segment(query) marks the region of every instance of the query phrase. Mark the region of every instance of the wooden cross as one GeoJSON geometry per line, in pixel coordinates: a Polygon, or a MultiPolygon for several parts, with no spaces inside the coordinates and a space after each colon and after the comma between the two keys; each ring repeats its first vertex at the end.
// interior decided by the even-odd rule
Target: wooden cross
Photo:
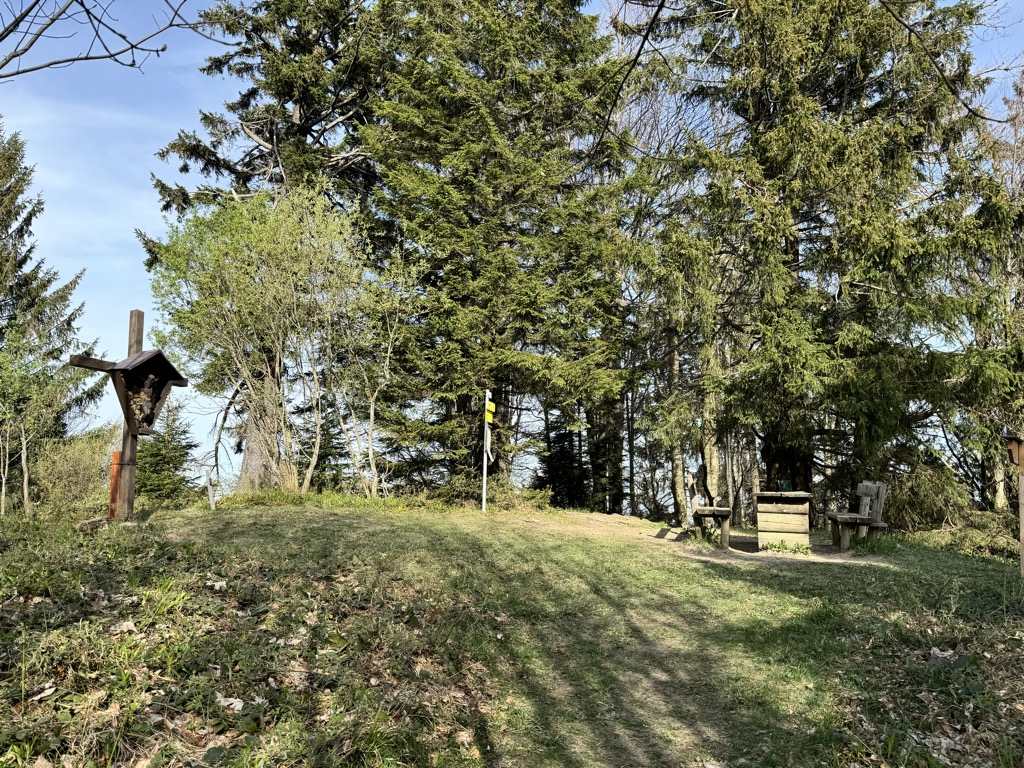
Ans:
{"type": "Polygon", "coordinates": [[[111,493],[109,515],[111,519],[126,520],[133,514],[134,506],[138,434],[154,434],[153,425],[172,387],[187,386],[187,382],[159,350],[142,351],[144,313],[140,310],[131,310],[129,326],[128,357],[117,363],[84,355],[71,355],[69,365],[109,373],[125,417],[121,451],[114,454],[111,471],[111,493]]]}

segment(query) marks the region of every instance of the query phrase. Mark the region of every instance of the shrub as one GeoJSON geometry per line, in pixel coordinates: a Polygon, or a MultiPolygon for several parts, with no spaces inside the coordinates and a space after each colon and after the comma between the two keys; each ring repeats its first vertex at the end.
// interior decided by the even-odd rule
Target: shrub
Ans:
{"type": "Polygon", "coordinates": [[[29,472],[36,501],[41,511],[72,518],[80,518],[100,514],[106,511],[109,498],[111,453],[119,448],[121,429],[115,425],[108,425],[74,436],[50,440],[39,450],[29,472]]]}

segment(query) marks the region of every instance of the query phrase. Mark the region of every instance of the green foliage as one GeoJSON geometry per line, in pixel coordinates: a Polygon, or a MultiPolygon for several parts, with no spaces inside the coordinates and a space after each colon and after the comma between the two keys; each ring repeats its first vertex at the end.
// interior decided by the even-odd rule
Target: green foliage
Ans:
{"type": "Polygon", "coordinates": [[[199,13],[201,29],[218,38],[234,42],[222,52],[210,57],[202,71],[212,77],[232,76],[243,82],[238,98],[226,105],[227,114],[203,112],[200,119],[207,139],[192,131],[183,131],[158,154],[163,160],[179,159],[182,172],[196,171],[212,182],[192,191],[179,184],[155,181],[165,209],[183,212],[220,199],[227,192],[313,184],[329,176],[337,194],[348,201],[358,198],[375,179],[374,169],[361,148],[357,127],[370,121],[366,101],[382,75],[366,6],[357,0],[313,0],[296,4],[293,0],[261,0],[255,3],[222,0],[199,13]]]}
{"type": "Polygon", "coordinates": [[[138,445],[136,477],[136,493],[149,499],[163,501],[186,500],[195,496],[198,486],[193,452],[200,444],[190,436],[190,425],[183,420],[181,405],[170,401],[165,403],[156,425],[157,434],[140,438],[138,445]]]}
{"type": "Polygon", "coordinates": [[[763,488],[788,479],[833,507],[846,504],[858,479],[921,479],[920,500],[907,490],[906,525],[939,520],[939,485],[922,463],[922,440],[952,462],[956,481],[984,508],[1002,501],[1000,430],[1020,413],[1019,187],[1011,172],[1018,135],[996,141],[974,107],[987,82],[974,71],[970,43],[985,9],[977,0],[913,0],[898,7],[869,1],[745,2],[727,10],[716,0],[699,0],[684,13],[661,5],[628,2],[611,26],[629,44],[643,45],[637,62],[625,61],[579,2],[392,0],[374,3],[223,0],[202,14],[206,30],[237,43],[207,61],[207,73],[239,77],[242,91],[222,115],[202,114],[203,137],[185,130],[161,152],[209,182],[195,190],[157,183],[166,206],[184,217],[166,244],[144,239],[178,351],[192,356],[201,386],[225,399],[226,432],[243,452],[242,488],[353,490],[367,496],[439,486],[446,499],[475,498],[482,459],[482,390],[491,389],[498,407],[492,476],[499,487],[520,467],[537,466],[536,484],[558,503],[621,512],[628,492],[636,512],[668,517],[665,464],[671,461],[675,514],[681,505],[680,479],[695,457],[719,497],[741,451],[764,461],[763,488]],[[296,242],[320,248],[314,278],[299,276],[296,242]],[[297,303],[282,286],[318,286],[297,303]],[[297,220],[327,223],[305,240],[297,220]],[[289,218],[298,198],[313,218],[289,218]],[[236,341],[207,341],[228,328],[236,341]],[[624,444],[632,477],[624,477],[624,444]]]}
{"type": "Polygon", "coordinates": [[[110,483],[110,467],[112,451],[120,449],[121,428],[115,425],[108,425],[79,434],[46,440],[40,446],[31,468],[35,499],[40,509],[50,517],[55,516],[75,520],[107,514],[110,483]]]}
{"type": "Polygon", "coordinates": [[[993,556],[1019,562],[1020,554],[1019,525],[1019,516],[1017,512],[1005,509],[996,511],[970,510],[957,523],[929,530],[921,530],[915,535],[916,540],[972,556],[993,556]]]}
{"type": "Polygon", "coordinates": [[[72,296],[81,278],[81,273],[62,285],[55,270],[46,268],[42,259],[37,258],[31,237],[33,225],[43,209],[42,197],[30,195],[33,171],[25,162],[25,145],[18,134],[6,135],[0,122],[0,512],[4,511],[13,480],[20,481],[23,507],[30,504],[29,480],[24,473],[44,440],[64,435],[69,420],[100,395],[101,381],[89,386],[90,373],[65,366],[62,359],[68,347],[78,345],[76,324],[83,307],[72,305],[72,296]]]}
{"type": "Polygon", "coordinates": [[[958,484],[950,468],[941,464],[923,462],[911,468],[907,474],[899,476],[889,484],[885,504],[885,519],[894,529],[908,531],[960,525],[967,520],[972,500],[962,486],[958,484]]]}
{"type": "Polygon", "coordinates": [[[437,481],[469,488],[478,474],[482,450],[479,421],[483,390],[491,388],[498,408],[496,446],[495,478],[508,474],[514,449],[509,434],[527,395],[556,405],[593,400],[616,390],[613,299],[620,293],[612,278],[619,241],[610,193],[599,174],[613,177],[618,145],[608,136],[599,142],[601,120],[611,106],[608,85],[619,65],[608,53],[608,41],[597,34],[597,18],[583,14],[576,3],[481,2],[464,5],[415,0],[381,3],[377,7],[391,72],[371,104],[376,119],[360,132],[382,176],[374,204],[395,226],[408,247],[424,254],[423,313],[408,367],[416,373],[401,411],[406,421],[395,426],[393,441],[412,457],[410,475],[424,470],[437,481]]]}
{"type": "Polygon", "coordinates": [[[659,272],[669,309],[693,324],[683,330],[701,336],[685,350],[711,390],[716,386],[708,357],[724,360],[725,386],[720,429],[752,428],[761,438],[769,484],[782,472],[809,490],[816,455],[838,456],[854,477],[889,471],[887,452],[895,441],[913,440],[929,419],[959,397],[949,381],[972,382],[987,369],[941,353],[960,346],[965,318],[979,328],[983,306],[997,322],[1004,309],[988,298],[994,287],[977,277],[1012,250],[1013,207],[995,173],[984,121],[965,105],[977,98],[986,83],[971,71],[970,32],[982,13],[981,3],[922,0],[894,8],[872,2],[823,2],[743,3],[731,15],[714,2],[699,2],[684,16],[666,14],[654,34],[675,44],[679,77],[666,85],[697,112],[662,168],[675,183],[664,187],[659,272]]]}
{"type": "Polygon", "coordinates": [[[760,547],[760,551],[778,552],[785,553],[791,553],[799,555],[810,555],[811,551],[809,546],[800,543],[794,544],[783,541],[777,542],[769,542],[760,547]]]}
{"type": "Polygon", "coordinates": [[[244,451],[240,492],[278,487],[287,492],[308,491],[331,429],[343,432],[343,442],[361,491],[370,497],[382,492],[382,468],[376,461],[375,408],[395,374],[394,352],[414,310],[415,265],[396,254],[384,268],[374,268],[348,215],[340,213],[319,188],[296,188],[276,200],[265,194],[245,201],[230,201],[190,216],[170,230],[166,243],[153,243],[152,284],[156,303],[168,323],[161,342],[181,358],[200,392],[224,399],[224,423],[234,431],[244,451]]]}

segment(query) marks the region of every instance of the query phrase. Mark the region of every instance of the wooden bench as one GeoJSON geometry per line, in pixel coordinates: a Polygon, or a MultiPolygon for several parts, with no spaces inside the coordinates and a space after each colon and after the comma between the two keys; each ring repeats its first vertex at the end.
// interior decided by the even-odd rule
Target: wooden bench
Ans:
{"type": "Polygon", "coordinates": [[[882,521],[882,516],[887,487],[885,483],[863,482],[858,484],[857,495],[860,500],[858,514],[827,513],[827,517],[830,521],[831,527],[832,543],[842,551],[848,550],[851,545],[852,534],[855,530],[859,539],[866,539],[869,543],[875,540],[879,531],[888,529],[888,525],[882,521]]]}
{"type": "Polygon", "coordinates": [[[721,549],[729,549],[730,530],[732,511],[729,507],[695,507],[692,513],[698,538],[703,538],[705,521],[712,520],[720,526],[721,549]]]}
{"type": "Polygon", "coordinates": [[[730,507],[706,506],[696,506],[696,485],[691,475],[687,474],[686,478],[688,494],[690,500],[691,512],[694,521],[695,531],[698,539],[703,539],[705,531],[705,522],[711,520],[718,524],[720,531],[720,544],[721,548],[728,550],[729,546],[730,530],[732,511],[730,507]]]}

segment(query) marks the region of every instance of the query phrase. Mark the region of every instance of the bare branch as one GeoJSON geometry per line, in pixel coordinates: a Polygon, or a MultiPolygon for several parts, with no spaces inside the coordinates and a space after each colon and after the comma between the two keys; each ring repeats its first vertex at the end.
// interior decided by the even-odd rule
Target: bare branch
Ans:
{"type": "Polygon", "coordinates": [[[111,15],[111,7],[116,0],[23,0],[17,8],[10,3],[0,10],[0,80],[46,69],[57,68],[84,61],[109,60],[130,68],[138,68],[152,55],[160,55],[167,46],[154,44],[155,39],[169,30],[179,28],[195,30],[198,26],[184,17],[183,9],[189,0],[161,0],[165,19],[154,19],[155,26],[134,34],[118,26],[118,20],[111,15]],[[46,47],[56,40],[68,40],[83,32],[89,42],[77,52],[67,55],[44,55],[41,60],[25,60],[31,51],[46,47]]]}
{"type": "Polygon", "coordinates": [[[969,114],[976,118],[986,121],[998,123],[1005,121],[989,117],[975,109],[963,98],[958,90],[950,80],[947,74],[916,27],[906,21],[884,0],[879,0],[880,4],[899,25],[904,28],[907,32],[918,44],[935,71],[940,77],[946,89],[969,114]]]}

